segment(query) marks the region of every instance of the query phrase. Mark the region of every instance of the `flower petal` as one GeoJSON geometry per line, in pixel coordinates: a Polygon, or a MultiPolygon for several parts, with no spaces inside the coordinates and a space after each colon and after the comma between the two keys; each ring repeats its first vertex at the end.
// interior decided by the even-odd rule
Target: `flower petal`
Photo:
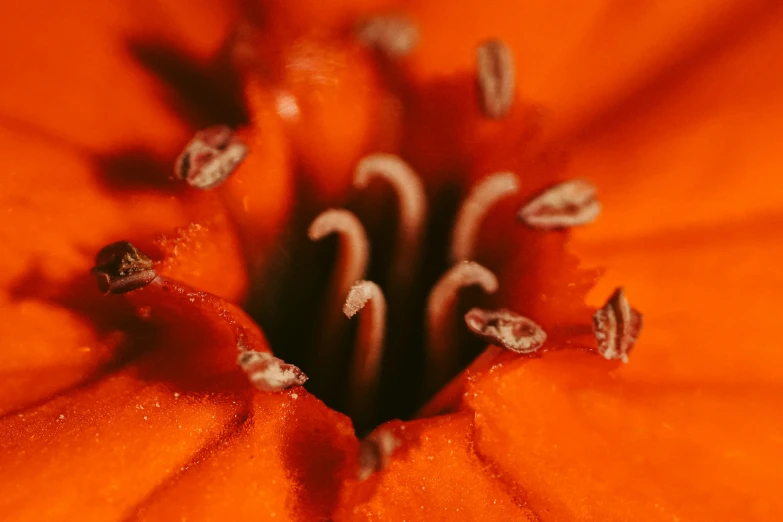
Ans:
{"type": "Polygon", "coordinates": [[[137,307],[137,314],[147,322],[129,329],[130,342],[143,354],[122,370],[91,385],[61,395],[43,405],[0,420],[0,448],[8,473],[0,484],[3,493],[0,508],[18,518],[66,519],[83,506],[90,506],[90,516],[97,520],[122,518],[168,478],[185,469],[192,458],[241,425],[247,417],[247,400],[252,387],[235,362],[240,349],[269,351],[264,338],[252,322],[234,306],[211,294],[190,291],[181,285],[158,277],[140,289],[123,295],[137,307]],[[35,485],[43,476],[55,481],[42,493],[35,485]],[[78,480],[68,479],[78,469],[78,480]]]}
{"type": "Polygon", "coordinates": [[[0,280],[0,305],[7,320],[0,329],[0,342],[4,347],[0,361],[0,413],[34,403],[89,376],[121,355],[126,342],[119,330],[128,327],[129,310],[122,300],[104,300],[89,273],[96,253],[105,245],[119,239],[131,239],[145,250],[154,251],[152,239],[160,233],[200,222],[200,231],[162,244],[163,271],[234,299],[240,297],[246,278],[239,244],[216,194],[181,192],[179,198],[172,197],[173,188],[163,183],[155,190],[115,185],[114,170],[96,164],[92,159],[55,140],[48,140],[38,134],[0,130],[0,143],[11,166],[4,176],[0,200],[7,218],[0,226],[0,240],[12,254],[4,257],[0,280]],[[165,257],[178,250],[177,262],[165,257]]]}
{"type": "Polygon", "coordinates": [[[235,172],[217,190],[231,215],[242,240],[245,258],[251,278],[257,283],[259,273],[268,268],[274,251],[288,222],[294,203],[294,176],[290,148],[283,124],[274,107],[274,99],[268,92],[259,90],[249,102],[251,106],[252,122],[250,128],[242,129],[240,134],[249,146],[251,152],[235,172]]]}
{"type": "Polygon", "coordinates": [[[586,177],[596,182],[605,212],[594,227],[579,232],[580,237],[601,241],[611,237],[630,237],[657,231],[708,225],[742,219],[756,219],[779,210],[783,205],[783,194],[778,185],[779,173],[783,167],[777,138],[783,131],[783,92],[779,87],[783,81],[783,12],[778,3],[771,3],[762,21],[752,24],[738,20],[733,32],[698,61],[684,63],[661,74],[594,119],[571,136],[569,176],[586,177]]]}
{"type": "Polygon", "coordinates": [[[216,441],[225,431],[234,429],[245,416],[243,402],[233,402],[231,396],[211,396],[203,394],[174,395],[166,385],[148,381],[132,366],[91,386],[64,394],[41,406],[0,420],[0,451],[4,472],[0,478],[0,508],[6,518],[16,520],[71,520],[76,512],[82,520],[118,520],[166,479],[185,468],[196,453],[216,441]]]}
{"type": "Polygon", "coordinates": [[[526,521],[531,519],[529,510],[525,507],[515,488],[498,480],[494,472],[475,455],[473,447],[474,422],[471,414],[454,415],[404,423],[395,421],[377,429],[391,431],[400,442],[385,470],[377,472],[364,482],[349,482],[341,495],[342,504],[335,517],[337,521],[362,520],[515,520],[526,521]]]}
{"type": "Polygon", "coordinates": [[[751,221],[711,225],[673,232],[662,232],[626,240],[609,240],[604,243],[576,243],[575,248],[585,262],[591,264],[601,263],[611,267],[590,297],[597,306],[615,287],[623,284],[634,307],[645,313],[645,325],[631,362],[624,371],[635,378],[651,382],[663,378],[677,381],[731,384],[742,387],[766,384],[780,386],[783,367],[783,353],[778,349],[779,323],[776,312],[783,289],[783,277],[778,267],[783,251],[779,238],[783,215],[751,221]]]}
{"type": "Polygon", "coordinates": [[[287,392],[276,394],[258,394],[252,404],[250,416],[237,433],[200,456],[199,460],[178,476],[154,492],[138,509],[133,518],[144,521],[181,519],[253,521],[266,518],[278,520],[326,520],[334,508],[339,483],[349,474],[356,474],[357,442],[348,418],[326,408],[323,404],[301,388],[295,388],[287,392]]]}
{"type": "Polygon", "coordinates": [[[512,153],[530,148],[523,131],[544,120],[547,135],[560,135],[580,127],[659,74],[663,74],[684,57],[697,61],[710,53],[710,47],[735,26],[763,18],[771,4],[736,3],[731,0],[701,4],[629,3],[615,0],[540,2],[499,1],[478,6],[471,0],[449,2],[447,9],[441,2],[411,2],[409,14],[419,27],[421,42],[404,67],[408,83],[412,86],[411,107],[412,128],[407,131],[408,158],[417,169],[427,172],[462,168],[488,148],[506,148],[512,153]],[[516,65],[517,93],[507,120],[488,121],[480,116],[475,85],[475,49],[486,39],[501,39],[510,47],[516,65]]]}
{"type": "Polygon", "coordinates": [[[4,119],[32,125],[75,145],[104,152],[130,145],[140,145],[158,152],[168,152],[187,139],[185,127],[164,103],[160,93],[161,85],[143,69],[130,51],[134,39],[142,39],[153,44],[168,40],[174,46],[202,56],[215,51],[228,30],[231,12],[222,2],[189,2],[187,8],[150,1],[144,9],[139,2],[115,2],[98,5],[88,2],[35,0],[6,6],[0,26],[0,47],[15,51],[3,53],[0,63],[4,71],[13,71],[0,86],[0,114],[4,119]]]}
{"type": "Polygon", "coordinates": [[[0,240],[10,254],[3,257],[3,269],[0,273],[0,305],[5,320],[0,331],[0,343],[4,348],[0,357],[0,413],[41,400],[57,390],[76,383],[113,359],[122,343],[116,334],[117,324],[113,319],[123,311],[123,305],[116,303],[107,305],[95,288],[95,283],[89,275],[95,253],[105,244],[127,235],[148,240],[161,230],[187,223],[188,217],[184,204],[173,200],[166,193],[134,192],[116,195],[106,188],[106,180],[88,159],[55,143],[27,135],[0,130],[0,144],[11,166],[4,173],[0,202],[6,217],[0,227],[0,240]]]}
{"type": "Polygon", "coordinates": [[[591,353],[570,351],[548,353],[542,358],[512,362],[476,381],[467,394],[470,406],[477,414],[478,452],[526,491],[526,503],[542,521],[595,520],[768,520],[783,509],[776,486],[783,478],[779,468],[768,465],[783,458],[783,422],[779,417],[780,388],[759,385],[740,388],[670,380],[640,381],[591,353]]]}

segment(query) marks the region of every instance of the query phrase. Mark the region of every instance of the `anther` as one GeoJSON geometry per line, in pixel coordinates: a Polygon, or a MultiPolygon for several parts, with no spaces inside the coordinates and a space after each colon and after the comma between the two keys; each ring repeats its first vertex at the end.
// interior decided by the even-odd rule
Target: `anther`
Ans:
{"type": "Polygon", "coordinates": [[[96,278],[99,288],[104,294],[119,294],[131,291],[142,287],[154,280],[157,274],[153,268],[153,261],[131,243],[127,241],[119,241],[106,246],[97,253],[95,260],[95,266],[91,272],[96,278]]]}
{"type": "Polygon", "coordinates": [[[588,224],[595,220],[600,213],[601,205],[597,198],[597,189],[590,182],[583,180],[569,180],[556,185],[543,192],[528,203],[518,212],[518,218],[530,227],[542,229],[557,229],[588,224]]]}
{"type": "Polygon", "coordinates": [[[396,246],[396,264],[397,276],[409,277],[416,263],[424,224],[427,218],[427,201],[423,183],[413,169],[405,162],[395,155],[378,153],[366,156],[357,165],[354,177],[354,186],[359,189],[366,188],[374,178],[381,178],[391,185],[398,197],[400,221],[396,246]]]}
{"type": "Polygon", "coordinates": [[[402,57],[408,55],[417,45],[419,38],[418,28],[408,19],[402,16],[394,15],[387,15],[369,18],[357,26],[355,33],[358,39],[368,46],[374,48],[390,58],[402,57]]]}
{"type": "Polygon", "coordinates": [[[400,447],[401,442],[387,427],[379,427],[363,440],[360,442],[359,451],[359,461],[358,480],[363,481],[370,477],[375,472],[381,471],[387,467],[392,455],[396,449],[400,447]]]}
{"type": "Polygon", "coordinates": [[[353,360],[352,381],[350,397],[352,402],[351,407],[356,418],[362,418],[366,416],[373,401],[382,357],[386,318],[386,303],[382,290],[374,283],[370,281],[358,281],[351,288],[343,307],[343,313],[350,319],[361,310],[366,309],[359,319],[359,325],[353,360]]]}
{"type": "Polygon", "coordinates": [[[248,148],[234,133],[232,129],[224,125],[217,125],[197,132],[177,159],[175,165],[175,175],[195,188],[204,189],[211,189],[223,183],[245,158],[248,153],[248,148]]]}
{"type": "Polygon", "coordinates": [[[624,363],[628,363],[628,356],[638,338],[643,322],[643,317],[641,313],[631,307],[624,293],[622,288],[617,288],[607,301],[605,305],[594,314],[593,319],[594,330],[599,353],[608,360],[620,360],[624,363]]]}
{"type": "Polygon", "coordinates": [[[519,190],[519,182],[517,176],[510,172],[501,172],[487,176],[475,184],[459,209],[452,235],[451,250],[451,258],[453,262],[464,261],[474,258],[474,250],[482,222],[493,206],[501,200],[514,194],[519,190]]]}
{"type": "Polygon", "coordinates": [[[309,378],[295,365],[287,364],[282,360],[266,352],[248,351],[242,351],[238,357],[237,364],[244,370],[252,384],[259,390],[269,392],[278,392],[296,386],[302,386],[309,378]]]}
{"type": "Polygon", "coordinates": [[[518,353],[527,354],[535,352],[543,345],[547,337],[546,333],[536,323],[529,319],[506,309],[494,310],[487,310],[473,307],[464,317],[466,325],[474,334],[493,345],[499,346],[518,353]]]}
{"type": "Polygon", "coordinates": [[[480,107],[484,115],[489,118],[496,119],[503,118],[509,111],[513,101],[515,85],[515,68],[512,53],[506,44],[500,40],[489,40],[480,45],[477,50],[477,77],[480,107]]]}
{"type": "Polygon", "coordinates": [[[506,349],[521,354],[529,354],[538,351],[546,340],[546,334],[534,321],[508,310],[488,310],[473,308],[464,317],[466,325],[474,334],[488,342],[489,346],[464,370],[446,385],[416,413],[416,418],[429,417],[456,409],[465,393],[465,381],[472,375],[486,371],[506,349]]]}
{"type": "Polygon", "coordinates": [[[444,274],[432,289],[427,302],[427,339],[428,361],[434,384],[439,384],[444,376],[450,372],[454,363],[454,338],[456,318],[457,291],[465,287],[478,285],[487,293],[493,293],[497,290],[499,285],[496,276],[489,270],[477,263],[470,261],[465,261],[456,265],[444,274]]]}

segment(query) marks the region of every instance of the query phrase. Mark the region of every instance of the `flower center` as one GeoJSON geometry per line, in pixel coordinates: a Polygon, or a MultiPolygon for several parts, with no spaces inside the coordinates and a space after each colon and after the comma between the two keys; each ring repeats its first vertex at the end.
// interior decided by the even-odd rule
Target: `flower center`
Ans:
{"type": "MultiPolygon", "coordinates": [[[[351,415],[360,435],[389,419],[440,413],[462,389],[449,380],[466,364],[481,365],[503,348],[527,354],[539,349],[547,337],[538,325],[512,311],[476,308],[486,306],[500,286],[495,274],[475,261],[484,223],[498,203],[520,192],[519,180],[513,172],[500,172],[484,177],[464,194],[448,186],[428,195],[420,178],[406,162],[392,154],[370,154],[357,163],[353,181],[355,192],[348,208],[328,209],[313,217],[301,200],[282,244],[283,263],[262,278],[244,309],[262,326],[277,357],[240,349],[239,364],[258,389],[268,390],[303,384],[309,375],[306,387],[330,406],[351,415]],[[492,346],[482,353],[486,341],[492,346]]],[[[224,183],[248,154],[248,147],[228,126],[219,125],[197,132],[175,164],[175,175],[195,189],[212,189],[224,183]]],[[[591,222],[601,210],[593,185],[580,179],[554,185],[525,204],[517,213],[518,222],[536,230],[557,230],[591,222]]],[[[486,119],[506,118],[514,100],[515,74],[512,53],[502,41],[489,40],[478,46],[476,78],[479,108],[486,119]]],[[[122,293],[149,284],[156,276],[150,261],[128,243],[116,243],[100,253],[94,273],[105,293],[122,293]]],[[[607,358],[626,360],[641,325],[641,317],[618,291],[593,318],[599,352],[607,358]]],[[[387,17],[370,20],[358,29],[358,38],[390,58],[407,53],[419,38],[414,26],[405,20],[387,17]]],[[[501,273],[510,261],[494,259],[491,265],[501,273]]]]}
{"type": "Polygon", "coordinates": [[[328,404],[351,415],[360,432],[390,418],[409,417],[432,394],[458,372],[460,365],[476,356],[482,344],[471,336],[462,318],[471,305],[479,304],[498,289],[498,280],[490,270],[472,261],[483,222],[498,202],[516,193],[519,185],[516,176],[508,171],[487,176],[473,187],[458,206],[449,193],[437,193],[428,201],[422,181],[408,164],[395,155],[374,153],[361,160],[355,169],[353,212],[346,209],[329,209],[316,216],[306,228],[312,243],[292,241],[287,253],[292,262],[279,285],[281,296],[264,301],[274,303],[274,310],[263,306],[253,309],[278,355],[300,366],[310,377],[307,387],[328,404]]]}

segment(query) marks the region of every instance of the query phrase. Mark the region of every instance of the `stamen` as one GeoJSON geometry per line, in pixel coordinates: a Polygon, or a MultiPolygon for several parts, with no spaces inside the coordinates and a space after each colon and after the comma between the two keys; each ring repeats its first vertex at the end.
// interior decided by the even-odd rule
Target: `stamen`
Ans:
{"type": "Polygon", "coordinates": [[[499,172],[486,177],[475,184],[459,209],[452,235],[451,250],[451,258],[453,262],[463,261],[472,259],[476,242],[482,222],[493,206],[501,200],[516,193],[519,189],[519,182],[517,176],[510,172],[499,172]]]}
{"type": "MultiPolygon", "coordinates": [[[[341,345],[341,336],[344,332],[345,325],[340,313],[340,309],[354,282],[363,279],[367,270],[369,255],[369,243],[364,228],[358,218],[352,213],[343,209],[331,209],[323,212],[311,223],[308,233],[311,240],[316,241],[332,233],[339,233],[340,243],[337,265],[330,281],[324,306],[324,311],[318,331],[312,364],[319,372],[318,377],[321,382],[327,382],[334,377],[343,354],[340,350],[341,345]]],[[[333,390],[318,390],[326,394],[333,390]]]]}
{"type": "Polygon", "coordinates": [[[388,15],[370,18],[358,25],[356,29],[356,37],[367,45],[374,48],[390,58],[398,58],[408,55],[417,45],[419,38],[418,28],[408,19],[402,16],[388,15]]]}
{"type": "Polygon", "coordinates": [[[383,342],[385,334],[386,310],[386,303],[382,290],[374,283],[370,281],[359,281],[352,286],[343,307],[343,312],[348,318],[352,318],[369,303],[369,310],[360,317],[354,356],[351,396],[351,408],[354,414],[360,418],[365,417],[373,400],[378,377],[383,348],[383,342]]]}
{"type": "Polygon", "coordinates": [[[542,229],[554,229],[570,227],[588,224],[595,220],[599,214],[601,209],[600,203],[597,199],[597,190],[590,182],[583,180],[569,180],[549,188],[524,206],[518,213],[518,218],[530,227],[542,229]]]}
{"type": "Polygon", "coordinates": [[[179,178],[184,180],[191,186],[201,189],[211,189],[223,183],[228,177],[246,157],[248,153],[248,147],[235,135],[231,128],[224,125],[218,125],[197,132],[177,159],[175,165],[175,175],[179,178]]]}
{"type": "Polygon", "coordinates": [[[157,274],[153,268],[153,261],[131,243],[127,241],[119,241],[106,246],[99,251],[95,259],[95,266],[91,272],[96,278],[99,288],[104,294],[119,294],[128,292],[145,286],[155,279],[157,274]]]}
{"type": "Polygon", "coordinates": [[[643,317],[641,313],[631,307],[622,288],[617,288],[605,305],[594,314],[593,319],[595,336],[598,346],[598,352],[608,360],[619,359],[624,363],[628,363],[628,356],[639,336],[643,321],[643,317]]]}
{"type": "Polygon", "coordinates": [[[487,310],[473,307],[464,317],[467,326],[474,334],[490,343],[518,353],[527,354],[535,352],[543,345],[547,337],[546,333],[536,323],[529,319],[506,309],[494,310],[487,310]]]}
{"type": "Polygon", "coordinates": [[[515,68],[512,53],[506,44],[500,40],[489,40],[480,45],[477,51],[477,76],[480,106],[483,113],[487,118],[498,119],[503,118],[509,111],[514,98],[515,80],[515,68]]]}
{"type": "Polygon", "coordinates": [[[427,310],[428,361],[433,383],[441,383],[444,375],[449,373],[454,363],[454,333],[456,317],[457,292],[464,287],[478,285],[487,293],[493,293],[497,290],[499,285],[496,276],[489,270],[477,263],[470,261],[464,261],[451,268],[437,283],[432,290],[428,299],[427,310]]]}
{"type": "Polygon", "coordinates": [[[401,445],[401,441],[387,428],[381,427],[374,431],[366,438],[360,442],[359,453],[359,461],[358,480],[363,481],[370,477],[374,472],[380,471],[386,468],[391,457],[395,450],[401,445]]]}
{"type": "Polygon", "coordinates": [[[266,352],[244,351],[238,356],[237,363],[246,373],[252,384],[259,390],[269,392],[278,392],[296,386],[301,386],[309,379],[298,367],[286,363],[282,360],[266,352]]]}
{"type": "Polygon", "coordinates": [[[409,277],[416,263],[423,230],[423,225],[427,218],[427,201],[424,187],[419,177],[411,167],[397,156],[390,154],[377,153],[366,156],[358,164],[355,171],[354,184],[358,189],[366,188],[375,176],[381,178],[390,184],[397,194],[398,200],[400,221],[398,233],[396,251],[397,261],[394,265],[398,276],[409,277]]]}
{"type": "Polygon", "coordinates": [[[333,291],[340,303],[354,282],[364,278],[368,263],[369,253],[369,243],[364,228],[358,218],[352,213],[343,209],[331,209],[323,212],[313,220],[309,228],[308,235],[311,240],[316,241],[333,233],[339,233],[341,243],[339,265],[333,284],[333,291]]]}

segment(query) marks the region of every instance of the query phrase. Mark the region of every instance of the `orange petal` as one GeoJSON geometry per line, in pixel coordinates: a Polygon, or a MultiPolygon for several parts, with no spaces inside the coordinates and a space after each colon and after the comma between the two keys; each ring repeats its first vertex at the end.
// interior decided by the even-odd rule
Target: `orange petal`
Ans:
{"type": "Polygon", "coordinates": [[[572,157],[568,175],[596,180],[605,211],[595,226],[584,232],[583,238],[601,241],[609,237],[631,237],[658,231],[717,224],[742,219],[755,219],[779,211],[783,204],[783,193],[777,180],[783,166],[776,137],[783,132],[783,91],[778,87],[783,80],[783,14],[778,3],[768,3],[766,11],[753,24],[740,17],[721,41],[663,72],[623,98],[612,108],[600,114],[570,137],[572,157]]]}
{"type": "Polygon", "coordinates": [[[597,304],[606,298],[615,286],[624,286],[631,303],[644,314],[645,325],[631,363],[624,371],[635,378],[649,382],[664,378],[680,381],[731,384],[739,387],[781,383],[783,356],[778,348],[779,323],[776,311],[780,309],[779,299],[783,291],[783,276],[778,268],[783,251],[778,236],[783,217],[702,227],[674,232],[663,232],[626,240],[610,240],[602,244],[593,243],[579,244],[577,250],[586,263],[601,263],[611,267],[590,298],[597,304]]]}
{"type": "Polygon", "coordinates": [[[391,432],[400,443],[386,469],[376,473],[364,482],[350,481],[341,495],[342,504],[335,517],[336,521],[361,520],[517,520],[528,521],[530,513],[523,505],[517,491],[499,480],[494,472],[475,455],[473,448],[474,423],[471,415],[460,414],[406,423],[395,421],[379,428],[391,432]]]}
{"type": "Polygon", "coordinates": [[[227,33],[232,14],[222,1],[189,2],[186,8],[163,2],[116,2],[100,5],[84,2],[36,0],[6,6],[0,29],[0,47],[15,50],[3,54],[0,63],[3,70],[14,72],[0,85],[0,113],[3,119],[32,125],[72,144],[106,153],[135,145],[159,153],[171,153],[187,139],[187,129],[160,96],[165,86],[138,62],[134,46],[142,42],[152,47],[148,52],[159,60],[173,49],[201,56],[213,54],[227,33]]]}
{"type": "Polygon", "coordinates": [[[0,478],[0,508],[8,520],[68,520],[77,512],[80,519],[99,521],[121,519],[137,504],[167,479],[187,467],[194,455],[219,439],[226,431],[235,429],[245,416],[242,402],[234,402],[231,396],[212,396],[201,394],[184,394],[176,397],[166,385],[146,380],[136,369],[131,367],[90,386],[63,395],[39,407],[0,420],[0,451],[4,472],[0,478]]]}
{"type": "Polygon", "coordinates": [[[146,242],[159,231],[186,224],[189,219],[185,204],[162,192],[141,191],[113,192],[110,180],[89,159],[45,138],[0,130],[0,144],[12,166],[4,176],[0,203],[6,211],[6,219],[0,227],[0,240],[11,255],[4,256],[0,280],[0,306],[6,319],[0,331],[0,342],[4,347],[0,361],[0,410],[5,411],[37,401],[62,388],[76,383],[113,359],[122,343],[115,333],[118,325],[114,319],[123,308],[121,304],[105,304],[89,274],[95,253],[107,243],[125,237],[146,242]]]}
{"type": "Polygon", "coordinates": [[[406,79],[413,87],[412,105],[413,127],[407,131],[409,158],[416,167],[427,171],[458,168],[498,142],[510,150],[527,148],[519,135],[526,122],[543,120],[548,135],[560,135],[583,125],[657,75],[664,74],[684,59],[697,61],[734,28],[768,16],[773,4],[752,4],[724,1],[707,5],[692,2],[687,5],[637,4],[607,0],[580,2],[528,2],[500,1],[478,6],[471,0],[463,0],[445,5],[439,2],[411,2],[408,13],[419,26],[422,35],[420,45],[404,65],[406,79]],[[475,49],[483,40],[499,37],[508,43],[515,58],[517,73],[516,105],[506,123],[487,121],[478,114],[475,81],[475,49]]]}
{"type": "Polygon", "coordinates": [[[777,414],[782,397],[778,386],[750,385],[742,388],[660,379],[642,382],[592,353],[565,351],[547,354],[542,358],[512,362],[478,380],[469,391],[469,405],[477,412],[477,451],[525,491],[526,504],[542,521],[595,520],[772,520],[783,508],[776,486],[783,478],[779,467],[769,465],[783,458],[783,422],[777,414]]]}
{"type": "Polygon", "coordinates": [[[252,279],[258,279],[276,254],[275,250],[288,223],[294,202],[294,175],[289,145],[283,124],[274,107],[274,99],[267,91],[259,89],[250,101],[252,118],[251,128],[241,130],[250,150],[248,156],[226,182],[217,188],[231,215],[242,239],[245,257],[252,279]]]}
{"type": "Polygon", "coordinates": [[[253,0],[249,4],[263,13],[263,18],[275,21],[273,29],[293,35],[311,32],[337,32],[350,29],[355,22],[363,17],[384,12],[395,4],[399,0],[331,0],[327,1],[313,0],[298,0],[294,2],[280,2],[260,0],[253,0]]]}
{"type": "Polygon", "coordinates": [[[154,268],[161,275],[172,277],[205,291],[222,296],[233,302],[242,301],[247,291],[247,273],[239,239],[234,229],[234,225],[223,208],[214,201],[210,201],[209,211],[206,216],[197,222],[192,222],[185,228],[178,229],[173,237],[162,237],[156,241],[163,258],[154,268]]]}
{"type": "Polygon", "coordinates": [[[194,290],[172,279],[158,277],[142,289],[125,294],[125,298],[136,307],[137,314],[153,327],[152,338],[145,338],[149,333],[140,328],[130,333],[137,335],[136,342],[155,353],[157,362],[144,367],[151,373],[148,377],[164,381],[176,388],[198,390],[240,390],[249,388],[249,382],[237,365],[237,358],[240,352],[246,350],[269,352],[269,346],[263,334],[252,320],[238,307],[212,294],[194,290]]]}
{"type": "MultiPolygon", "coordinates": [[[[69,303],[48,302],[31,297],[18,300],[5,296],[0,302],[0,313],[4,318],[0,326],[0,342],[4,348],[0,352],[0,414],[33,404],[61,390],[66,389],[88,378],[118,357],[127,339],[124,334],[93,321],[99,307],[95,300],[73,301],[69,303]]],[[[108,315],[122,308],[115,305],[103,309],[108,315]]],[[[76,299],[78,294],[67,299],[76,299]]]]}
{"type": "Polygon", "coordinates": [[[149,521],[158,520],[167,521],[184,517],[190,520],[208,520],[229,519],[238,521],[266,519],[283,520],[324,520],[329,517],[337,500],[338,485],[347,475],[356,473],[355,461],[358,447],[350,422],[347,418],[326,408],[322,403],[300,388],[277,394],[260,394],[255,397],[250,415],[238,432],[204,454],[184,472],[151,495],[134,515],[134,519],[149,521]]]}

